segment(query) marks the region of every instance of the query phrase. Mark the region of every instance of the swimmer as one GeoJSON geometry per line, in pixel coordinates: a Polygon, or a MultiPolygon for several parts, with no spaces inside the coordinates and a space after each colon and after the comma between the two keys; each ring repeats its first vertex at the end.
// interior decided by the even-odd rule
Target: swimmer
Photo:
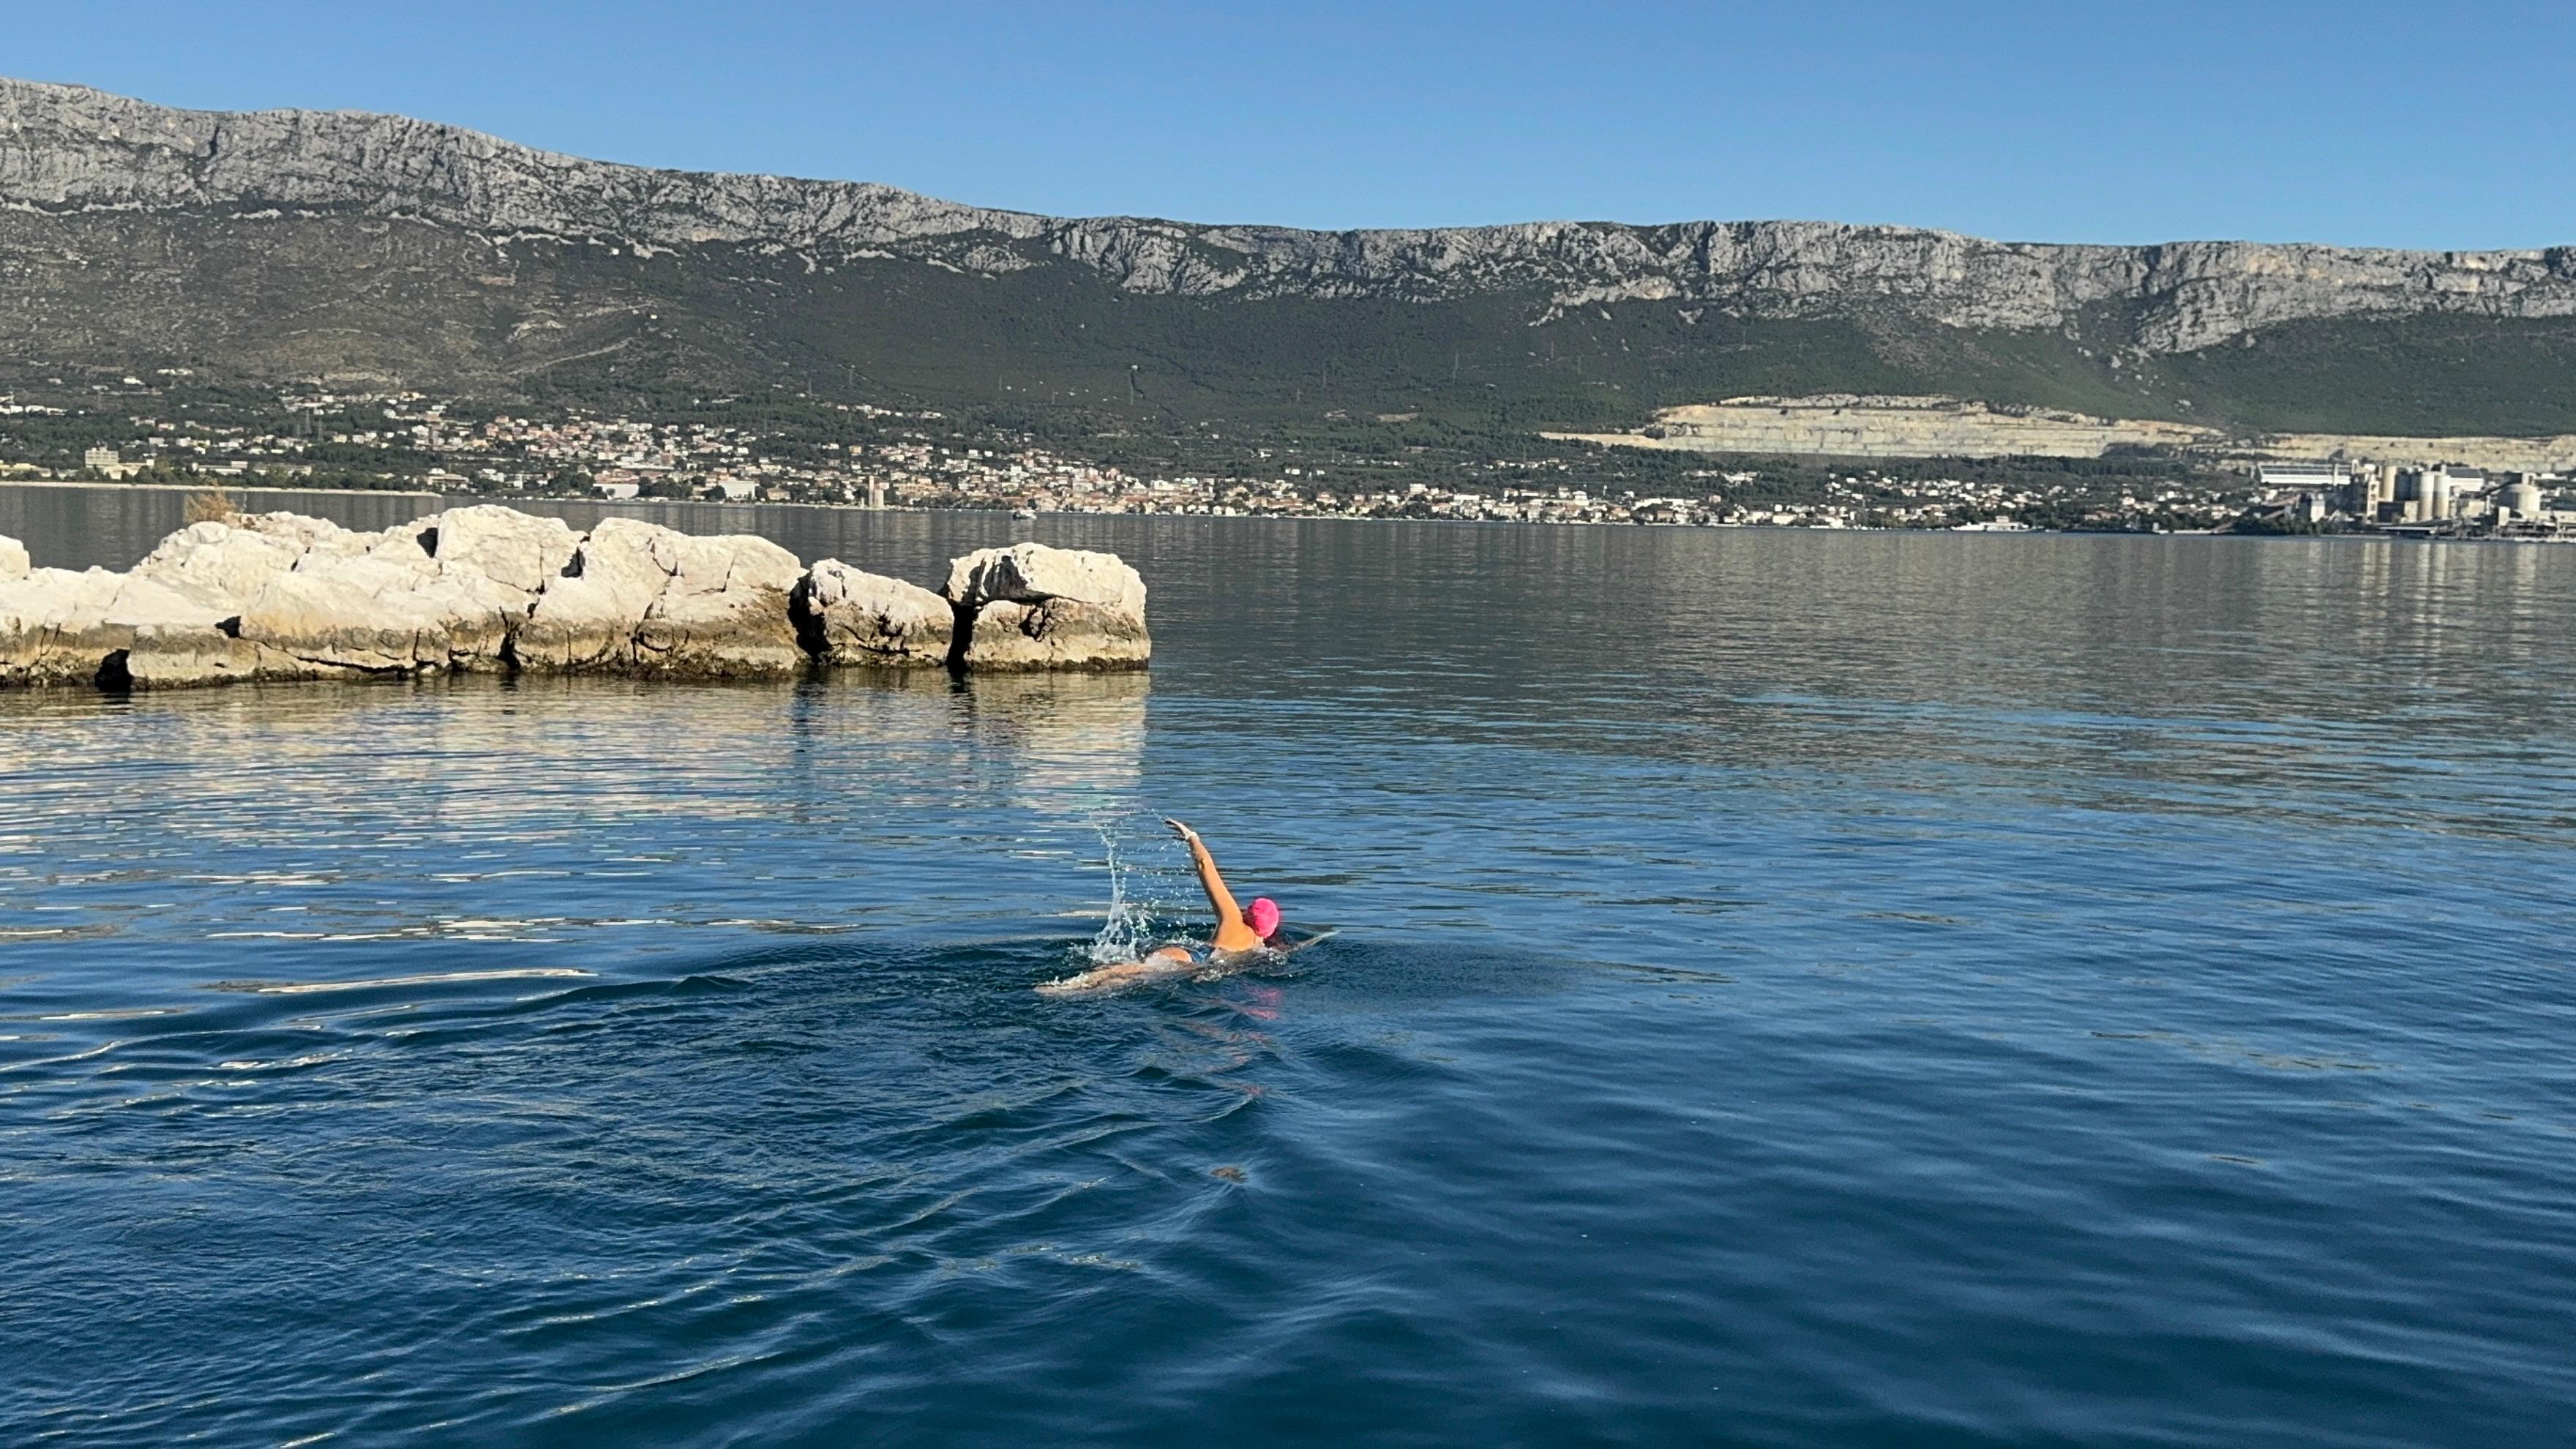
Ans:
{"type": "MultiPolygon", "coordinates": [[[[1174,818],[1163,820],[1187,846],[1217,922],[1205,964],[1219,966],[1235,963],[1262,951],[1282,949],[1280,908],[1266,896],[1239,907],[1199,834],[1174,818]]],[[[1041,986],[1042,992],[1065,993],[1100,988],[1142,978],[1180,974],[1203,964],[1188,946],[1171,943],[1146,953],[1140,960],[1105,966],[1041,986]]]]}

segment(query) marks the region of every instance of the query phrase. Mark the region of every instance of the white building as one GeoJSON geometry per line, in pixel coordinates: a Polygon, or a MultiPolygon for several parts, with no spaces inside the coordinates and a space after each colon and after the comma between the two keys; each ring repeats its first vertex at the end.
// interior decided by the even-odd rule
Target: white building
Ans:
{"type": "Polygon", "coordinates": [[[2342,487],[2348,482],[2347,470],[2339,465],[2327,463],[2261,463],[2256,468],[2258,486],[2268,492],[2326,494],[2342,487]]]}

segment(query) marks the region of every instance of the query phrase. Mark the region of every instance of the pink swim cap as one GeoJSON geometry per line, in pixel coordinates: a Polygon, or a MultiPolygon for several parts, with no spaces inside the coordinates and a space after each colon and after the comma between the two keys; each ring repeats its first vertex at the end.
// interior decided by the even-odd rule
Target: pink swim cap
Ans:
{"type": "Polygon", "coordinates": [[[1281,920],[1281,911],[1274,901],[1266,897],[1253,900],[1244,910],[1245,921],[1258,936],[1267,939],[1278,931],[1281,920]]]}

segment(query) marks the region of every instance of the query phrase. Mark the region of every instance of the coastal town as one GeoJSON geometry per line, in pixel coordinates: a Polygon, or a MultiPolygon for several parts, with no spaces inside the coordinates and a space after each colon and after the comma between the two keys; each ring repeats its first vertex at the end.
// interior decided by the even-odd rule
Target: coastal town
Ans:
{"type": "MultiPolygon", "coordinates": [[[[931,411],[810,402],[808,410],[837,415],[845,438],[728,420],[671,420],[567,410],[548,416],[479,412],[416,391],[341,393],[316,388],[285,393],[267,424],[133,411],[123,436],[79,448],[77,468],[26,445],[11,449],[0,473],[88,481],[233,482],[246,487],[403,489],[447,495],[764,502],[846,507],[1741,527],[1886,528],[1974,531],[2289,532],[2374,531],[2417,537],[2576,538],[2576,499],[2563,475],[2491,473],[2447,464],[2257,463],[2150,486],[2131,479],[1997,477],[1937,462],[1824,463],[1784,479],[1773,460],[1705,457],[1641,481],[1609,463],[1618,450],[1591,444],[1534,457],[1473,459],[1431,482],[1407,478],[1412,459],[1265,446],[1206,471],[1149,471],[1083,457],[931,411]]],[[[66,407],[0,396],[0,445],[10,442],[13,421],[66,417],[66,407]]],[[[155,389],[129,375],[128,388],[148,396],[155,389]]]]}

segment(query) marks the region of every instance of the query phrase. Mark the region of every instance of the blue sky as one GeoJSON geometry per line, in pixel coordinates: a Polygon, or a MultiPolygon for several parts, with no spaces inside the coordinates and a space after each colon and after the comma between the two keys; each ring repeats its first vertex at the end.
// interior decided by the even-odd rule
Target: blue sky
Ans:
{"type": "Polygon", "coordinates": [[[230,109],[297,106],[393,111],[472,126],[549,149],[640,163],[882,181],[964,201],[1062,214],[1126,213],[1313,226],[1468,224],[1542,218],[1803,218],[1929,225],[2012,239],[2138,242],[2218,236],[2441,248],[2576,244],[2576,5],[2273,4],[1727,3],[1019,4],[224,4],[42,5],[12,0],[0,25],[0,74],[85,83],[170,104],[230,109]]]}

